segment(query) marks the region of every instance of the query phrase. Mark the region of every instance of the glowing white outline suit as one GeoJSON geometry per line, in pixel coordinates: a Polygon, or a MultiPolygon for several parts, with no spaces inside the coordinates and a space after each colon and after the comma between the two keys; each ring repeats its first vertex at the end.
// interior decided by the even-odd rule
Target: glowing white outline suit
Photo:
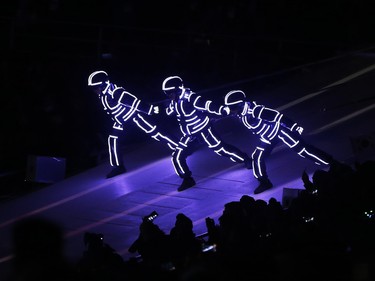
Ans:
{"type": "MultiPolygon", "coordinates": [[[[207,146],[219,155],[227,157],[234,162],[242,163],[249,157],[237,148],[222,141],[212,127],[212,122],[208,114],[220,116],[224,114],[225,107],[221,105],[216,105],[211,101],[206,99],[180,84],[182,86],[178,86],[180,92],[176,98],[171,100],[166,110],[167,115],[176,115],[180,129],[183,135],[180,139],[178,145],[172,155],[172,161],[176,174],[182,178],[189,177],[193,174],[189,168],[186,161],[187,157],[192,154],[194,145],[199,139],[204,141],[207,146]]],[[[164,80],[162,87],[163,91],[175,90],[176,87],[167,87],[168,81],[172,79],[179,79],[182,84],[182,79],[177,76],[170,76],[164,80]]]]}
{"type": "Polygon", "coordinates": [[[333,160],[332,156],[313,146],[305,142],[301,136],[303,128],[293,121],[286,117],[278,111],[258,104],[254,101],[245,101],[246,96],[244,92],[240,90],[233,90],[226,94],[224,101],[225,105],[229,107],[236,107],[240,110],[236,114],[244,126],[254,134],[259,136],[259,142],[256,147],[251,156],[254,177],[258,179],[268,178],[265,162],[265,158],[269,156],[275,146],[280,140],[290,148],[297,152],[299,156],[312,160],[318,165],[329,165],[333,160]]]}
{"type": "Polygon", "coordinates": [[[162,141],[167,144],[170,149],[174,150],[177,145],[177,143],[167,136],[158,131],[156,126],[146,119],[149,114],[157,113],[158,109],[156,106],[144,103],[134,95],[128,92],[122,87],[116,85],[105,79],[99,79],[99,81],[95,81],[95,76],[100,75],[105,78],[109,75],[104,71],[95,71],[88,77],[88,85],[94,87],[99,87],[97,91],[98,96],[107,114],[109,114],[114,122],[112,128],[112,132],[108,137],[108,149],[110,162],[111,166],[118,166],[122,165],[122,160],[119,156],[118,140],[124,129],[124,124],[131,119],[137,126],[154,139],[158,141],[162,141]]]}

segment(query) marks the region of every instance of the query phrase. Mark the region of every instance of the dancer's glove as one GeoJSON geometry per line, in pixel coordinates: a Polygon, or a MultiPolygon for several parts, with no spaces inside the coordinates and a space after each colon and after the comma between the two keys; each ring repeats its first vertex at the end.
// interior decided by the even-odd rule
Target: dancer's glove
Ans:
{"type": "Polygon", "coordinates": [[[159,114],[160,113],[159,108],[159,106],[153,106],[153,114],[159,114]]]}
{"type": "Polygon", "coordinates": [[[221,115],[227,116],[230,115],[230,110],[228,106],[224,106],[226,107],[223,107],[221,111],[221,115]]]}
{"type": "Polygon", "coordinates": [[[302,135],[304,128],[300,126],[295,126],[297,127],[293,130],[296,131],[301,135],[302,135]]]}

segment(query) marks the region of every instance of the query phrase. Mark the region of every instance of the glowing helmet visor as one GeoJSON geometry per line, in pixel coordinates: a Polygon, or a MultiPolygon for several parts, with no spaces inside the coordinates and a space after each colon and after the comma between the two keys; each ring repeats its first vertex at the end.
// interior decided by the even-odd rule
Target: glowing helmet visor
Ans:
{"type": "Polygon", "coordinates": [[[243,91],[239,90],[234,90],[227,93],[224,100],[225,104],[225,105],[229,106],[233,105],[237,105],[245,101],[246,97],[245,93],[243,91]]]}
{"type": "Polygon", "coordinates": [[[240,109],[245,101],[246,97],[245,93],[243,91],[239,90],[234,90],[229,92],[228,92],[225,97],[224,100],[225,105],[229,107],[232,110],[240,109]]]}
{"type": "Polygon", "coordinates": [[[183,80],[178,76],[170,76],[163,81],[162,85],[162,89],[166,95],[170,95],[172,93],[178,92],[182,90],[183,88],[183,80]]]}
{"type": "Polygon", "coordinates": [[[88,79],[88,86],[98,86],[102,85],[109,80],[109,78],[108,74],[104,71],[100,70],[102,71],[96,71],[90,74],[89,78],[88,79]]]}

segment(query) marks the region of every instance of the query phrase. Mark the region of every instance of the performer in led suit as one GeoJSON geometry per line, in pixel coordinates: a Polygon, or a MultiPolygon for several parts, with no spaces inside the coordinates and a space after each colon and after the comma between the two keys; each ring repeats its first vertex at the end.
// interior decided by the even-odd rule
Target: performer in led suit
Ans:
{"type": "Polygon", "coordinates": [[[125,122],[133,121],[137,126],[154,139],[166,143],[171,150],[175,149],[177,145],[177,140],[175,141],[158,131],[157,126],[151,123],[147,118],[148,115],[154,114],[158,114],[159,108],[156,106],[144,103],[134,95],[128,92],[122,87],[116,85],[109,81],[109,75],[104,71],[101,70],[91,73],[88,79],[88,84],[98,96],[102,104],[105,111],[110,115],[113,122],[112,131],[108,137],[109,158],[111,166],[114,167],[107,177],[107,179],[126,172],[126,170],[119,152],[119,139],[123,134],[125,122]]]}
{"type": "Polygon", "coordinates": [[[181,131],[183,135],[180,140],[176,149],[172,155],[172,161],[176,174],[184,180],[177,191],[182,191],[195,185],[195,181],[189,168],[186,161],[187,157],[192,154],[194,145],[198,140],[202,140],[207,146],[220,156],[224,156],[237,163],[245,163],[245,167],[250,168],[251,160],[249,156],[235,147],[223,142],[214,130],[210,116],[211,115],[221,116],[229,114],[229,111],[224,111],[225,107],[221,105],[214,105],[212,101],[206,99],[187,88],[184,87],[182,78],[176,76],[170,76],[163,81],[162,85],[162,89],[170,100],[169,105],[166,110],[167,115],[176,115],[181,131]]]}
{"type": "Polygon", "coordinates": [[[304,141],[301,136],[303,131],[302,127],[276,110],[268,108],[263,105],[259,105],[254,101],[248,101],[244,92],[240,90],[233,90],[226,94],[224,100],[224,104],[229,108],[231,115],[237,116],[245,127],[250,130],[259,137],[259,141],[255,149],[252,154],[252,165],[254,177],[260,182],[259,186],[254,190],[255,195],[273,187],[273,183],[269,180],[265,164],[265,160],[271,153],[273,149],[280,140],[296,152],[302,157],[312,160],[318,165],[327,165],[338,164],[338,162],[330,155],[304,141]]]}

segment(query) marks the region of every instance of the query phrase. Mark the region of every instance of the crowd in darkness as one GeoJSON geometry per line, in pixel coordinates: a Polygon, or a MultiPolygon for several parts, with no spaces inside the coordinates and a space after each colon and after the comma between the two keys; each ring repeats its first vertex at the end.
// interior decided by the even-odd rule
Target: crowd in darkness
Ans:
{"type": "Polygon", "coordinates": [[[217,222],[211,218],[206,218],[207,235],[196,235],[193,230],[193,221],[184,213],[177,214],[174,227],[167,233],[158,226],[157,221],[152,215],[144,217],[139,227],[139,236],[129,248],[129,252],[138,253],[138,257],[125,260],[107,243],[103,239],[103,234],[86,232],[83,239],[87,247],[79,261],[73,264],[68,262],[63,255],[64,244],[62,232],[55,223],[37,217],[24,219],[14,225],[13,232],[15,254],[13,262],[13,271],[7,281],[46,280],[72,281],[91,280],[106,280],[110,281],[129,280],[288,280],[373,280],[374,275],[375,225],[374,209],[375,203],[375,192],[373,177],[375,170],[375,161],[366,161],[352,166],[341,164],[331,167],[328,171],[316,170],[311,179],[304,173],[301,178],[302,192],[292,200],[288,207],[284,207],[275,198],[270,198],[268,202],[244,194],[239,200],[226,203],[217,222]]]}

